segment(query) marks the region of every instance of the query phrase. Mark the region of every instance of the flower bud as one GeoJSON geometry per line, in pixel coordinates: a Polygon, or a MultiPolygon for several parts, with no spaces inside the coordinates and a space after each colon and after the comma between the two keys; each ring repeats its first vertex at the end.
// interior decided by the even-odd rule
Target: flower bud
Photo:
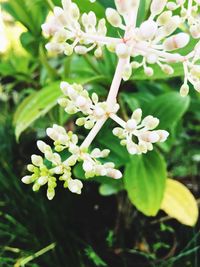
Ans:
{"type": "Polygon", "coordinates": [[[87,48],[84,46],[76,46],[75,49],[75,51],[77,54],[84,55],[87,53],[87,48]]]}
{"type": "Polygon", "coordinates": [[[149,67],[145,67],[144,69],[144,73],[148,76],[150,77],[151,76],[155,73],[154,72],[153,68],[149,67]]]}
{"type": "Polygon", "coordinates": [[[143,22],[140,27],[139,30],[141,37],[145,40],[150,40],[154,38],[158,28],[158,26],[156,22],[152,20],[148,20],[144,22],[143,22]]]}
{"type": "Polygon", "coordinates": [[[85,172],[89,172],[93,171],[94,167],[93,163],[89,161],[84,161],[83,165],[83,169],[85,172]]]}
{"type": "Polygon", "coordinates": [[[20,180],[25,184],[31,184],[33,181],[33,177],[31,176],[27,176],[29,175],[25,176],[20,180]]]}
{"type": "Polygon", "coordinates": [[[169,36],[171,34],[177,29],[181,22],[180,18],[177,14],[176,16],[174,16],[163,26],[162,31],[164,35],[165,36],[169,36]]]}
{"type": "Polygon", "coordinates": [[[78,96],[78,98],[77,98],[75,103],[76,105],[76,106],[80,107],[80,108],[85,106],[87,103],[87,102],[86,98],[82,96],[78,96]]]}
{"type": "Polygon", "coordinates": [[[64,54],[68,56],[71,56],[73,52],[73,46],[67,43],[65,43],[64,46],[64,54]]]}
{"type": "Polygon", "coordinates": [[[128,64],[127,66],[126,64],[123,70],[122,77],[124,81],[128,81],[130,78],[132,74],[132,68],[131,64],[128,64]]]}
{"type": "Polygon", "coordinates": [[[37,181],[38,184],[42,186],[46,184],[48,181],[48,176],[44,176],[40,177],[37,181]]]}
{"type": "Polygon", "coordinates": [[[167,4],[167,8],[172,11],[176,9],[177,8],[177,4],[173,2],[168,2],[167,4]]]}
{"type": "Polygon", "coordinates": [[[136,129],[137,125],[137,122],[133,119],[129,119],[131,120],[128,120],[126,124],[126,128],[128,131],[132,131],[136,129]]]}
{"type": "Polygon", "coordinates": [[[78,20],[80,16],[80,12],[78,7],[77,4],[73,3],[71,5],[71,11],[70,9],[71,13],[70,13],[73,18],[73,19],[78,20]]]}
{"type": "Polygon", "coordinates": [[[163,130],[157,130],[156,132],[159,136],[160,140],[159,138],[159,142],[165,142],[167,139],[169,135],[169,133],[167,131],[163,130]]]}
{"type": "Polygon", "coordinates": [[[190,32],[193,38],[195,39],[199,39],[200,37],[200,26],[198,25],[192,25],[190,28],[190,32]]]}
{"type": "Polygon", "coordinates": [[[133,113],[131,117],[133,119],[137,122],[137,124],[141,121],[142,115],[142,111],[139,107],[138,109],[136,109],[133,113]]]}
{"type": "Polygon", "coordinates": [[[63,52],[63,45],[58,43],[47,43],[45,47],[46,47],[46,48],[49,52],[58,54],[63,52]]]}
{"type": "Polygon", "coordinates": [[[189,88],[188,84],[183,84],[180,89],[180,94],[182,97],[186,97],[187,96],[189,92],[189,88]]]}
{"type": "Polygon", "coordinates": [[[32,155],[31,158],[33,165],[38,166],[36,167],[41,167],[39,166],[43,165],[43,158],[40,156],[36,155],[32,155]]]}
{"type": "Polygon", "coordinates": [[[189,42],[190,38],[188,34],[186,33],[179,33],[177,34],[172,36],[166,39],[163,44],[164,48],[168,51],[171,51],[185,47],[189,42]]]}
{"type": "Polygon", "coordinates": [[[120,27],[122,25],[122,21],[121,17],[117,11],[115,9],[111,8],[107,8],[106,11],[106,17],[108,21],[112,26],[116,27],[120,27]]]}
{"type": "Polygon", "coordinates": [[[170,11],[166,11],[164,12],[158,17],[157,21],[160,26],[162,26],[168,23],[172,16],[172,12],[170,11]]]}
{"type": "Polygon", "coordinates": [[[169,75],[172,75],[174,73],[174,69],[170,66],[166,64],[164,66],[163,64],[161,68],[163,72],[169,75]]]}
{"type": "Polygon", "coordinates": [[[153,0],[151,4],[151,13],[154,17],[155,16],[161,13],[165,7],[167,2],[167,0],[153,0]]]}
{"type": "Polygon", "coordinates": [[[47,192],[47,197],[50,201],[51,200],[55,197],[55,190],[53,189],[48,189],[47,192]]]}
{"type": "Polygon", "coordinates": [[[101,58],[103,56],[103,52],[101,47],[98,47],[94,52],[95,57],[97,58],[101,58]]]}
{"type": "Polygon", "coordinates": [[[116,48],[116,54],[119,56],[117,57],[123,58],[127,58],[130,54],[129,49],[126,44],[122,43],[121,43],[117,45],[116,48]]]}
{"type": "Polygon", "coordinates": [[[159,124],[159,119],[156,118],[152,116],[148,116],[144,118],[142,122],[142,125],[146,127],[150,130],[155,129],[159,124]]]}
{"type": "Polygon", "coordinates": [[[69,189],[72,193],[81,194],[81,190],[83,186],[83,185],[81,181],[76,179],[74,180],[71,179],[70,181],[69,179],[68,186],[69,189]]]}

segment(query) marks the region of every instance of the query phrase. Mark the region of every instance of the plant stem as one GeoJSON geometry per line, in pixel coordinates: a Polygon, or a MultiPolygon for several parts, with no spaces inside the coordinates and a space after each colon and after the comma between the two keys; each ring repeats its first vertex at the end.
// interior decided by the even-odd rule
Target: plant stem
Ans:
{"type": "MultiPolygon", "coordinates": [[[[130,61],[130,58],[120,58],[118,62],[114,76],[112,82],[109,93],[107,99],[106,103],[107,101],[108,106],[112,108],[116,103],[117,101],[117,96],[120,88],[124,66],[128,62],[130,61]]],[[[92,129],[84,141],[81,146],[81,148],[89,147],[92,142],[107,120],[111,115],[108,115],[96,122],[95,126],[92,129]]],[[[136,25],[137,14],[139,6],[139,1],[137,1],[137,5],[131,10],[130,9],[129,17],[129,21],[127,24],[125,32],[124,37],[120,42],[125,40],[127,39],[128,40],[130,35],[131,35],[136,25]]]]}

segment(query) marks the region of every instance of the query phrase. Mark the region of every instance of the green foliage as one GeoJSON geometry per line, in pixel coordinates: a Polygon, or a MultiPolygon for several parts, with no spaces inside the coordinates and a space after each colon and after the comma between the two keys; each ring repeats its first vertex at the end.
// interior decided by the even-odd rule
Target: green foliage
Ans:
{"type": "MultiPolygon", "coordinates": [[[[58,122],[67,128],[77,130],[70,117],[63,114],[55,105],[61,93],[59,86],[61,80],[85,84],[90,93],[95,92],[104,100],[108,90],[117,60],[116,56],[105,51],[102,59],[96,60],[90,55],[83,57],[76,56],[64,59],[48,57],[44,49],[46,41],[41,34],[41,26],[52,7],[52,3],[60,5],[60,0],[50,1],[12,0],[2,4],[3,9],[8,11],[15,21],[22,23],[28,32],[22,34],[19,40],[27,52],[20,56],[13,51],[4,57],[0,55],[0,65],[1,87],[8,97],[7,102],[0,101],[0,241],[0,266],[10,267],[17,263],[19,267],[22,261],[32,259],[24,266],[35,267],[57,267],[129,266],[126,262],[126,258],[131,257],[131,265],[136,256],[140,258],[138,265],[166,267],[173,266],[186,266],[187,260],[192,267],[198,267],[199,233],[185,228],[177,230],[174,222],[169,222],[159,231],[159,223],[155,229],[152,219],[145,219],[134,207],[149,216],[155,216],[159,211],[163,196],[167,171],[174,177],[183,180],[198,196],[199,154],[200,114],[199,109],[200,99],[195,92],[189,97],[181,98],[179,94],[179,78],[183,73],[182,67],[176,63],[174,75],[166,75],[156,66],[154,70],[155,74],[147,79],[142,70],[136,70],[128,84],[123,82],[119,99],[121,107],[120,115],[126,120],[135,109],[141,107],[145,114],[154,115],[160,119],[160,127],[170,131],[169,141],[157,147],[155,151],[143,156],[129,156],[125,148],[119,145],[119,140],[111,134],[112,123],[108,122],[95,140],[94,146],[111,149],[108,159],[124,172],[124,180],[117,181],[104,177],[86,180],[81,165],[77,165],[73,171],[74,178],[82,178],[87,185],[84,194],[79,198],[70,195],[59,189],[59,195],[50,205],[42,194],[34,194],[21,184],[20,179],[25,173],[24,167],[35,149],[36,135],[45,138],[44,128],[48,125],[58,122]],[[180,253],[170,250],[173,244],[168,241],[170,234],[173,240],[180,240],[178,247],[180,253]],[[55,242],[57,247],[36,258],[36,254],[55,242]],[[149,248],[144,251],[136,245],[145,237],[149,248]],[[149,240],[144,228],[149,228],[150,232],[159,234],[149,240]],[[163,261],[159,252],[163,250],[172,256],[163,261]],[[162,234],[167,236],[167,242],[162,241],[162,234]],[[188,245],[183,249],[182,237],[188,245]],[[15,142],[23,134],[19,144],[15,142]],[[131,206],[126,198],[127,191],[131,206]],[[110,264],[110,257],[115,259],[110,264]],[[189,235],[183,236],[181,231],[189,235]],[[107,198],[100,197],[99,193],[107,198]]],[[[98,18],[103,18],[106,6],[113,6],[113,1],[99,1],[92,4],[87,0],[77,1],[82,11],[95,11],[98,18]]],[[[141,1],[138,23],[148,14],[149,1],[141,1]]],[[[78,131],[81,140],[85,134],[85,130],[78,131]]],[[[109,27],[109,33],[116,34],[109,27]]],[[[160,213],[154,220],[160,220],[160,213]]]]}
{"type": "Polygon", "coordinates": [[[166,168],[166,164],[163,158],[158,152],[154,151],[155,152],[150,152],[146,155],[138,156],[132,156],[130,162],[126,166],[124,178],[125,182],[125,187],[128,193],[129,198],[134,205],[141,211],[145,214],[149,216],[155,216],[160,208],[164,193],[165,188],[165,184],[167,176],[166,168]]]}

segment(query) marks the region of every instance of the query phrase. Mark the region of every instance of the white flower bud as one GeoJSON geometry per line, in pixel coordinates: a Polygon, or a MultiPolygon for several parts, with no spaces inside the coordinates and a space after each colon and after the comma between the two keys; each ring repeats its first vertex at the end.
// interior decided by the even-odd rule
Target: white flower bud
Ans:
{"type": "Polygon", "coordinates": [[[165,7],[167,2],[167,0],[153,0],[151,4],[151,13],[154,17],[155,16],[161,13],[165,7]]]}
{"type": "Polygon", "coordinates": [[[94,26],[96,26],[97,20],[96,16],[94,12],[90,11],[88,14],[88,21],[89,25],[94,26]]]}
{"type": "Polygon", "coordinates": [[[160,137],[159,142],[165,142],[167,139],[169,135],[169,133],[167,131],[163,130],[157,130],[156,132],[159,136],[160,137]]]}
{"type": "Polygon", "coordinates": [[[121,179],[122,178],[122,174],[119,170],[111,169],[109,171],[108,169],[107,175],[112,178],[115,179],[121,179]]]}
{"type": "Polygon", "coordinates": [[[163,44],[164,48],[168,51],[171,51],[185,47],[189,42],[190,38],[190,36],[186,33],[179,33],[177,34],[172,36],[166,39],[163,44]]]}
{"type": "Polygon", "coordinates": [[[130,2],[128,1],[115,0],[115,4],[119,13],[123,15],[128,13],[130,10],[130,2]]]}
{"type": "Polygon", "coordinates": [[[68,56],[71,56],[73,52],[73,46],[67,43],[65,43],[64,46],[64,54],[68,56]]]}
{"type": "Polygon", "coordinates": [[[157,22],[160,26],[162,26],[168,23],[172,16],[172,12],[170,11],[166,11],[164,12],[158,17],[157,22]]]}
{"type": "Polygon", "coordinates": [[[120,27],[122,25],[122,21],[121,17],[117,11],[115,9],[111,8],[107,8],[106,11],[106,17],[108,21],[112,26],[116,27],[120,27]]]}
{"type": "Polygon", "coordinates": [[[192,25],[190,28],[190,32],[193,38],[195,39],[199,39],[200,37],[200,26],[196,25],[192,25]]]}
{"type": "Polygon", "coordinates": [[[34,192],[39,191],[40,187],[41,186],[37,183],[35,183],[32,188],[32,189],[34,192]]]}
{"type": "Polygon", "coordinates": [[[87,53],[87,48],[84,46],[76,46],[75,48],[75,52],[78,54],[83,55],[87,53]]]}
{"type": "Polygon", "coordinates": [[[180,89],[180,94],[182,97],[186,97],[187,96],[189,92],[189,88],[188,84],[183,84],[180,89]]]}
{"type": "Polygon", "coordinates": [[[33,165],[38,166],[36,167],[41,167],[39,166],[43,165],[43,158],[40,156],[36,155],[32,155],[31,158],[33,165]]]}
{"type": "Polygon", "coordinates": [[[68,104],[68,100],[65,98],[59,98],[57,101],[57,102],[61,107],[65,108],[68,104]]]}
{"type": "Polygon", "coordinates": [[[155,73],[154,72],[153,68],[149,67],[145,67],[144,69],[144,73],[148,76],[150,77],[151,76],[155,73]]]}
{"type": "Polygon", "coordinates": [[[177,4],[173,2],[168,2],[167,4],[167,8],[172,11],[176,9],[177,8],[177,4]]]}
{"type": "Polygon", "coordinates": [[[138,153],[138,149],[137,145],[132,142],[131,143],[127,143],[127,149],[129,153],[129,154],[134,155],[136,155],[138,153]]]}
{"type": "Polygon", "coordinates": [[[154,132],[149,132],[148,137],[148,141],[151,143],[155,143],[159,141],[160,140],[160,136],[155,132],[157,131],[152,131],[154,132]]]}
{"type": "Polygon", "coordinates": [[[29,175],[25,176],[20,180],[25,184],[30,184],[34,181],[33,180],[32,176],[27,176],[29,175]]]}
{"type": "Polygon", "coordinates": [[[46,132],[47,134],[52,140],[56,141],[58,138],[58,133],[52,128],[47,128],[46,132]]]}
{"type": "Polygon", "coordinates": [[[73,3],[71,5],[71,13],[70,13],[73,18],[73,19],[78,20],[80,16],[80,12],[78,7],[77,4],[73,3]]]}
{"type": "Polygon", "coordinates": [[[48,189],[47,192],[47,197],[50,201],[51,200],[55,197],[55,190],[53,189],[48,189]]]}
{"type": "Polygon", "coordinates": [[[68,186],[69,189],[72,193],[81,194],[81,190],[83,186],[83,185],[81,181],[76,179],[74,180],[71,179],[70,181],[69,179],[68,186]]]}
{"type": "Polygon", "coordinates": [[[158,28],[158,26],[156,22],[152,20],[148,20],[144,22],[143,22],[140,27],[139,30],[140,34],[142,38],[142,39],[146,40],[150,40],[154,38],[158,28]]]}
{"type": "Polygon", "coordinates": [[[98,106],[97,106],[94,111],[94,116],[98,118],[100,118],[106,115],[104,114],[106,113],[104,109],[98,106]]]}
{"type": "Polygon", "coordinates": [[[126,128],[128,131],[132,131],[136,129],[137,125],[137,124],[136,120],[132,119],[131,119],[129,120],[128,120],[126,124],[126,128]]]}
{"type": "Polygon", "coordinates": [[[180,17],[177,15],[178,16],[174,16],[167,22],[169,23],[167,23],[163,26],[162,31],[165,37],[166,36],[167,36],[173,33],[178,27],[180,25],[181,21],[180,17]]]}
{"type": "Polygon", "coordinates": [[[161,68],[163,72],[169,75],[172,75],[174,73],[174,69],[170,66],[166,64],[164,66],[163,64],[161,68]]]}
{"type": "Polygon", "coordinates": [[[94,164],[90,161],[84,161],[83,166],[83,170],[86,172],[92,172],[94,169],[94,164]]]}
{"type": "Polygon", "coordinates": [[[131,117],[133,119],[137,122],[137,124],[141,121],[142,115],[142,111],[139,107],[138,109],[136,109],[133,113],[131,117]]]}
{"type": "Polygon", "coordinates": [[[103,52],[101,47],[99,47],[95,50],[94,54],[96,58],[101,58],[103,56],[103,52]]]}
{"type": "Polygon", "coordinates": [[[128,64],[127,66],[126,64],[123,70],[122,77],[124,81],[128,81],[130,78],[132,74],[132,68],[131,64],[128,64]]]}
{"type": "Polygon", "coordinates": [[[37,181],[38,184],[42,186],[46,184],[48,181],[48,176],[44,176],[40,177],[37,181]]]}
{"type": "Polygon", "coordinates": [[[45,153],[47,151],[51,151],[51,147],[44,142],[40,140],[38,141],[37,142],[37,146],[39,150],[43,153],[45,153]]]}
{"type": "Polygon", "coordinates": [[[150,130],[155,129],[159,124],[159,119],[156,118],[152,116],[148,116],[144,118],[142,122],[142,125],[146,127],[150,130]]]}
{"type": "Polygon", "coordinates": [[[48,51],[54,53],[58,54],[63,52],[63,45],[58,43],[47,43],[46,46],[45,46],[48,51]]]}
{"type": "Polygon", "coordinates": [[[123,43],[121,43],[117,45],[116,48],[116,55],[117,53],[118,57],[123,58],[127,58],[130,54],[130,53],[129,49],[127,45],[123,43]]]}
{"type": "Polygon", "coordinates": [[[79,108],[80,106],[80,108],[85,106],[87,103],[87,102],[86,98],[82,96],[78,96],[78,98],[77,98],[75,103],[79,108]]]}

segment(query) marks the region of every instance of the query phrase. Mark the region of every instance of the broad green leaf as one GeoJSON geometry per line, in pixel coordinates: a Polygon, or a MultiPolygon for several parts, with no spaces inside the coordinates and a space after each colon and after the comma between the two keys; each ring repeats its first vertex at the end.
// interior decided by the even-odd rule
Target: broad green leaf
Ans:
{"type": "MultiPolygon", "coordinates": [[[[37,92],[35,92],[24,99],[24,100],[18,107],[16,111],[14,116],[15,134],[17,139],[19,139],[19,137],[23,131],[29,127],[32,123],[40,117],[44,115],[57,104],[57,100],[62,94],[62,93],[59,86],[61,82],[55,82],[50,85],[44,88],[37,92]]],[[[70,80],[68,79],[69,82],[75,82],[83,84],[85,84],[99,80],[103,79],[103,77],[101,76],[97,76],[95,77],[76,80],[70,80]]]]}
{"type": "Polygon", "coordinates": [[[133,205],[135,205],[137,209],[143,213],[148,216],[155,216],[160,208],[164,193],[167,174],[166,169],[166,164],[164,160],[160,154],[155,151],[153,151],[141,156],[136,155],[131,157],[131,161],[127,165],[125,171],[124,179],[125,183],[125,187],[128,193],[129,198],[133,205]]]}
{"type": "Polygon", "coordinates": [[[190,99],[189,97],[184,97],[186,98],[181,97],[179,93],[177,92],[170,92],[157,97],[150,103],[149,104],[148,113],[149,115],[153,115],[160,119],[160,121],[159,128],[168,129],[174,127],[177,123],[182,117],[189,107],[190,99]]]}
{"type": "Polygon", "coordinates": [[[163,201],[162,202],[161,209],[166,212],[169,216],[176,219],[182,223],[183,224],[190,226],[194,226],[196,223],[198,219],[198,206],[196,201],[194,197],[187,187],[175,180],[169,179],[167,179],[166,188],[164,195],[163,201]]]}

